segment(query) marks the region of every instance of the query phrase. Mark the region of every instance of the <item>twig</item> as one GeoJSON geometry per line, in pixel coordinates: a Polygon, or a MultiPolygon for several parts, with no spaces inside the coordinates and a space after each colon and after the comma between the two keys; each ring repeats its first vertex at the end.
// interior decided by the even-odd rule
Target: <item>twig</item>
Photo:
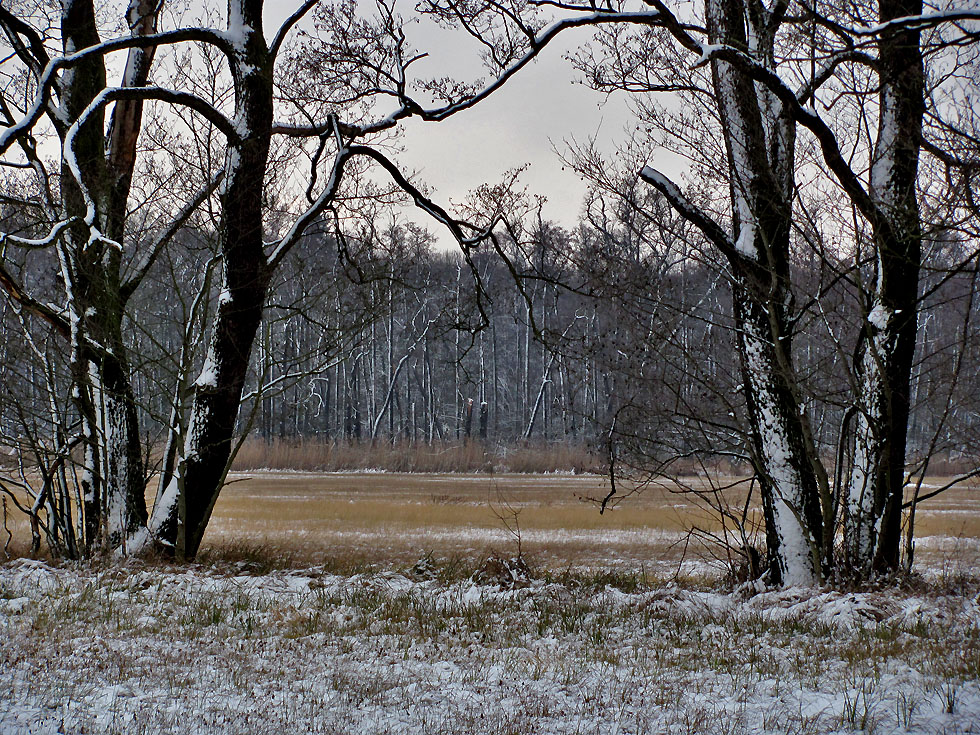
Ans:
{"type": "Polygon", "coordinates": [[[10,558],[8,551],[9,546],[12,540],[12,533],[9,528],[8,523],[8,509],[6,496],[2,496],[3,514],[3,528],[7,535],[7,538],[3,547],[3,554],[6,559],[10,558]]]}

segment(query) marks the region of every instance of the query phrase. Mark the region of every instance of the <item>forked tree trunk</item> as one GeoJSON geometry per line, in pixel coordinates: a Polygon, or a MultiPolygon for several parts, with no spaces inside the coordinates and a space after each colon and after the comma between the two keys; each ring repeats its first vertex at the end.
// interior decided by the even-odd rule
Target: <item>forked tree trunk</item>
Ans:
{"type": "MultiPolygon", "coordinates": [[[[143,491],[144,475],[136,406],[122,335],[123,304],[120,287],[121,254],[115,247],[89,242],[88,228],[80,224],[72,228],[66,242],[59,247],[70,312],[72,397],[82,422],[83,448],[82,479],[85,521],[85,547],[90,553],[96,545],[116,546],[147,521],[143,491]]],[[[129,102],[124,120],[116,110],[108,157],[105,147],[104,114],[100,108],[80,126],[73,150],[84,184],[97,207],[97,226],[111,238],[123,243],[126,209],[141,115],[141,104],[129,102]]],[[[76,120],[107,84],[103,58],[94,55],[63,74],[61,101],[67,122],[76,120]]],[[[100,43],[92,0],[70,0],[62,4],[63,47],[66,53],[100,43]]],[[[62,203],[64,216],[83,216],[87,207],[83,195],[66,162],[62,172],[62,203]]],[[[123,85],[143,84],[152,52],[142,51],[129,56],[142,58],[140,65],[127,67],[123,85]]],[[[68,128],[60,131],[63,140],[68,128]]]]}
{"type": "MultiPolygon", "coordinates": [[[[770,577],[774,583],[810,584],[820,579],[823,550],[823,522],[821,510],[821,472],[799,396],[792,356],[792,329],[787,316],[791,305],[789,254],[795,160],[795,124],[773,95],[731,64],[717,60],[712,63],[713,82],[722,122],[731,170],[734,227],[732,248],[725,253],[732,269],[735,326],[756,469],[761,486],[766,527],[770,577]]],[[[707,0],[708,41],[747,50],[761,64],[774,68],[773,40],[779,21],[758,0],[707,0]]]]}
{"type": "MultiPolygon", "coordinates": [[[[145,523],[144,472],[136,404],[122,331],[125,301],[121,285],[121,253],[117,246],[91,239],[89,227],[78,220],[57,246],[66,295],[71,400],[80,419],[82,516],[80,524],[84,551],[90,553],[99,547],[116,547],[145,523]]],[[[92,55],[65,69],[59,83],[59,114],[52,117],[64,148],[71,126],[80,122],[71,151],[65,149],[61,174],[61,217],[83,218],[87,212],[86,190],[95,206],[95,227],[120,246],[124,243],[126,215],[143,105],[136,100],[115,106],[107,147],[104,107],[100,106],[81,117],[106,86],[105,61],[100,55],[92,55]],[[70,161],[75,162],[81,181],[76,180],[70,161]]],[[[63,51],[68,54],[100,43],[93,0],[63,0],[61,22],[63,51]]],[[[145,85],[153,49],[133,49],[129,55],[121,86],[145,85]]],[[[153,33],[158,4],[138,3],[133,0],[126,17],[135,34],[153,33]]]]}
{"type": "MultiPolygon", "coordinates": [[[[792,116],[770,90],[755,83],[743,68],[716,58],[711,61],[713,87],[729,162],[733,223],[729,235],[704,211],[692,204],[670,180],[648,167],[641,174],[664,194],[676,211],[700,228],[725,256],[731,269],[736,341],[748,414],[752,459],[762,492],[770,581],[776,584],[811,584],[819,580],[829,561],[832,538],[832,504],[825,470],[819,460],[801,398],[793,361],[789,256],[794,186],[796,126],[792,116]]],[[[708,41],[747,52],[755,62],[775,72],[774,39],[786,8],[776,3],[772,12],[758,0],[706,0],[708,41]]]]}

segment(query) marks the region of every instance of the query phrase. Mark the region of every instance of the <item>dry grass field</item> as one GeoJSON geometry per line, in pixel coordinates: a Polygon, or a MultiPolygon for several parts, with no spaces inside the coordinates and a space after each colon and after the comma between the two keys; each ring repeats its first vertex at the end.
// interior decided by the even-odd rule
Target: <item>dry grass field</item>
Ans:
{"type": "Polygon", "coordinates": [[[282,547],[306,563],[324,563],[337,556],[376,565],[410,562],[427,553],[437,557],[473,557],[492,552],[516,554],[519,537],[522,552],[536,562],[551,567],[621,564],[638,565],[675,557],[672,548],[682,538],[695,510],[683,497],[652,489],[601,515],[594,501],[608,492],[608,480],[594,476],[552,475],[431,475],[387,473],[290,474],[259,472],[233,478],[218,503],[205,543],[213,548],[243,542],[249,545],[282,547]]]}
{"type": "MultiPolygon", "coordinates": [[[[283,565],[326,564],[336,568],[399,567],[429,554],[438,559],[476,560],[492,553],[514,555],[519,548],[531,563],[547,569],[626,569],[670,576],[684,563],[690,570],[721,571],[727,561],[686,533],[692,527],[719,531],[719,522],[699,500],[672,483],[647,486],[600,514],[596,500],[608,493],[609,479],[594,475],[548,474],[431,474],[380,472],[341,472],[333,473],[254,471],[232,475],[219,500],[203,546],[205,557],[232,558],[239,553],[279,556],[283,565]]],[[[916,515],[917,563],[932,569],[972,569],[980,567],[980,487],[968,486],[951,490],[922,504],[916,515]]],[[[24,550],[28,537],[27,523],[10,510],[7,524],[12,534],[11,555],[24,550]]],[[[697,479],[684,478],[683,486],[703,487],[697,479]]],[[[729,500],[740,505],[745,496],[734,493],[729,500]]],[[[939,486],[943,478],[932,478],[926,485],[939,486]]]]}
{"type": "MultiPolygon", "coordinates": [[[[766,590],[755,584],[718,584],[723,565],[695,547],[684,552],[685,528],[712,525],[690,496],[651,486],[602,516],[588,499],[607,492],[606,481],[595,476],[255,472],[234,476],[219,502],[198,564],[175,565],[152,560],[103,559],[81,564],[22,559],[0,563],[0,734],[9,735],[192,733],[289,733],[429,735],[661,735],[837,735],[843,733],[922,735],[980,734],[980,517],[977,488],[950,491],[919,511],[919,576],[864,590],[806,589],[766,590]],[[486,554],[516,552],[515,516],[531,574],[508,586],[472,573],[486,554]]],[[[15,530],[22,545],[27,530],[18,522],[15,530]]]]}
{"type": "MultiPolygon", "coordinates": [[[[215,550],[237,546],[282,548],[298,562],[320,564],[342,559],[381,566],[410,562],[427,553],[437,557],[478,557],[494,551],[511,554],[516,550],[518,527],[522,552],[533,562],[548,568],[644,568],[664,576],[682,562],[714,565],[716,553],[687,537],[692,526],[718,531],[719,523],[700,501],[672,483],[646,487],[600,515],[596,500],[608,493],[609,479],[592,475],[474,475],[383,473],[301,473],[255,472],[234,476],[219,500],[204,546],[215,550]]],[[[980,487],[964,487],[949,491],[921,505],[916,516],[918,561],[932,568],[956,565],[973,569],[980,561],[980,487]]],[[[697,480],[685,478],[684,486],[699,486],[697,480]]],[[[730,498],[740,504],[744,495],[730,498]]],[[[942,483],[936,477],[928,485],[942,483]]]]}

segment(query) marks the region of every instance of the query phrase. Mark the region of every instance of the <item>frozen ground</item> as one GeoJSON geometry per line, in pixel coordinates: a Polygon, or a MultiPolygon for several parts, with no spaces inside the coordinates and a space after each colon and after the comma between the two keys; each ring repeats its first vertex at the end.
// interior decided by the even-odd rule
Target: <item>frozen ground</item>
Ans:
{"type": "Polygon", "coordinates": [[[251,575],[232,569],[145,567],[59,567],[23,560],[0,566],[0,733],[279,733],[499,733],[503,735],[565,733],[980,733],[980,604],[977,583],[938,579],[909,591],[843,593],[798,589],[752,594],[664,584],[634,589],[626,577],[617,581],[628,592],[581,577],[538,582],[509,592],[468,582],[415,579],[394,572],[335,577],[316,568],[251,575]]]}

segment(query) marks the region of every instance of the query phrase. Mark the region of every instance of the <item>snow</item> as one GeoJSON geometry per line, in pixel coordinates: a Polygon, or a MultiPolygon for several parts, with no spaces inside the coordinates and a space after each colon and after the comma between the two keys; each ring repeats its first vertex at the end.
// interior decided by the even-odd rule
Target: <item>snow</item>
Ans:
{"type": "Polygon", "coordinates": [[[892,177],[897,151],[899,132],[898,117],[901,113],[898,99],[894,89],[886,86],[882,95],[878,139],[875,147],[874,158],[871,169],[871,193],[878,203],[886,206],[893,205],[893,198],[901,193],[894,191],[892,177]]]}
{"type": "Polygon", "coordinates": [[[856,27],[852,32],[859,35],[878,35],[890,28],[901,27],[913,28],[918,27],[923,28],[945,22],[972,20],[980,21],[980,8],[963,6],[955,7],[940,11],[900,17],[877,24],[861,27],[856,27]]]}
{"type": "Polygon", "coordinates": [[[735,243],[735,247],[738,252],[748,258],[758,258],[758,253],[755,245],[756,227],[749,211],[746,199],[742,196],[738,196],[738,206],[740,214],[745,218],[740,220],[740,228],[738,237],[735,243]]]}
{"type": "Polygon", "coordinates": [[[711,44],[701,43],[701,52],[699,57],[692,66],[692,68],[699,68],[708,62],[712,55],[726,48],[725,44],[711,44]]]}
{"type": "Polygon", "coordinates": [[[890,310],[879,302],[874,307],[868,315],[867,319],[869,323],[879,331],[883,331],[887,329],[890,318],[890,310]]]}
{"type": "Polygon", "coordinates": [[[249,25],[245,23],[242,14],[242,3],[233,1],[228,3],[228,26],[224,37],[237,49],[243,49],[246,42],[247,36],[254,32],[254,29],[249,25]]]}
{"type": "Polygon", "coordinates": [[[464,581],[450,584],[414,580],[395,572],[338,576],[317,568],[256,575],[198,567],[106,566],[53,566],[26,560],[0,565],[0,733],[162,732],[489,733],[852,732],[870,720],[876,733],[976,732],[980,703],[976,669],[980,608],[971,593],[840,592],[805,588],[760,591],[748,586],[730,593],[668,585],[636,592],[535,582],[528,588],[505,592],[464,581]]]}
{"type": "Polygon", "coordinates": [[[217,367],[213,355],[210,350],[207,356],[201,372],[195,383],[198,387],[209,387],[213,388],[217,386],[217,367]]]}
{"type": "Polygon", "coordinates": [[[139,555],[149,548],[152,538],[148,528],[145,526],[139,526],[136,530],[127,536],[125,544],[114,551],[115,555],[121,557],[127,555],[139,555]]]}
{"type": "Polygon", "coordinates": [[[804,494],[799,471],[793,464],[789,449],[790,443],[788,429],[778,407],[777,399],[769,378],[773,373],[774,367],[770,362],[771,345],[751,319],[746,319],[743,328],[746,365],[755,400],[762,446],[762,460],[772,481],[774,494],[773,521],[782,548],[781,555],[785,564],[784,574],[785,582],[790,585],[810,584],[816,580],[815,566],[806,532],[800,520],[804,494]]]}
{"type": "Polygon", "coordinates": [[[224,195],[229,191],[234,179],[238,172],[241,166],[240,150],[234,146],[228,146],[226,154],[225,170],[226,174],[219,186],[219,194],[224,195]]]}
{"type": "Polygon", "coordinates": [[[868,316],[868,322],[878,330],[869,340],[861,357],[861,409],[855,416],[855,433],[854,456],[847,489],[847,513],[845,529],[846,542],[862,559],[869,560],[873,557],[884,512],[883,508],[875,510],[874,497],[874,468],[879,460],[881,447],[875,436],[874,426],[880,424],[885,410],[883,365],[888,364],[889,353],[895,344],[893,330],[888,330],[889,310],[878,301],[868,316]]]}
{"type": "Polygon", "coordinates": [[[179,497],[179,491],[178,476],[175,474],[154,506],[152,514],[148,524],[150,531],[155,534],[159,532],[170,516],[178,501],[179,497]]]}

